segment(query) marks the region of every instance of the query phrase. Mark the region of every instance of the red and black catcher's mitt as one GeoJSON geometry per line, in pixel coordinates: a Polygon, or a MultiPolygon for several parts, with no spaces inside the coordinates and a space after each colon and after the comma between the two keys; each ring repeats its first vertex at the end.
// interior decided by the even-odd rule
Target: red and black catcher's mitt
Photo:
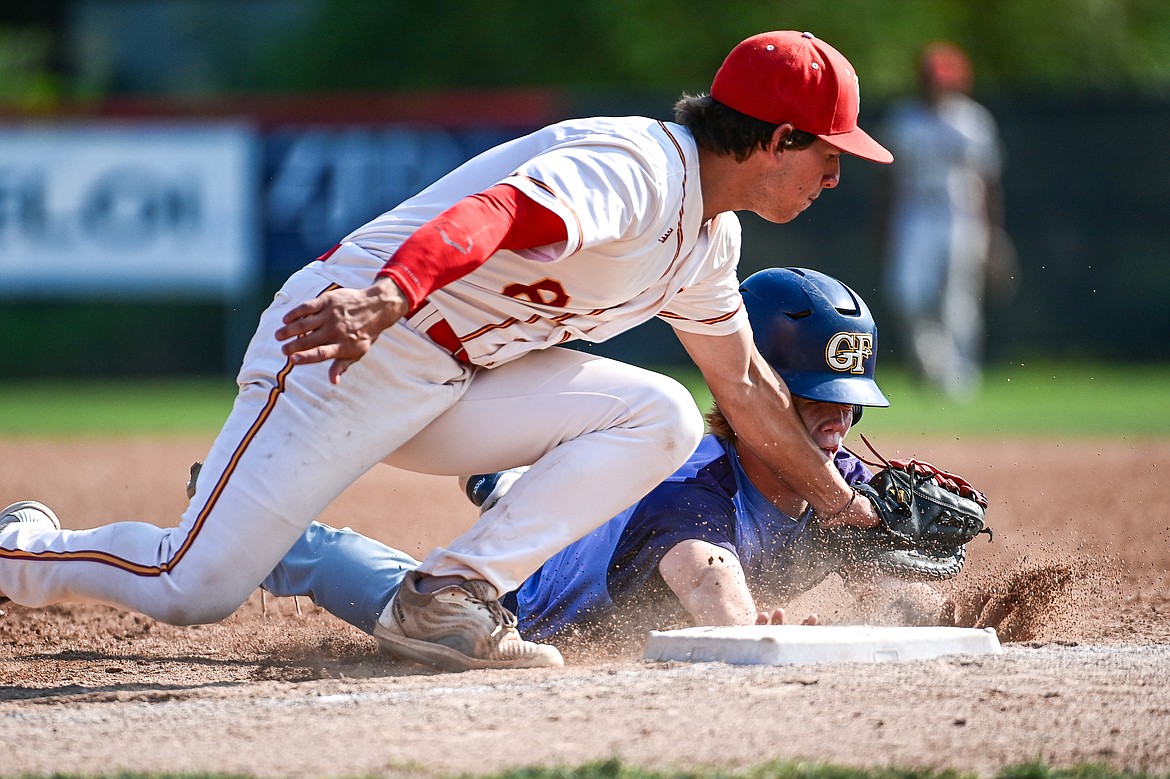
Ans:
{"type": "Polygon", "coordinates": [[[837,540],[848,547],[850,558],[860,565],[906,578],[943,579],[952,577],[961,571],[966,557],[966,545],[982,534],[993,535],[985,520],[988,502],[984,494],[959,476],[917,459],[886,460],[882,458],[886,467],[876,473],[869,483],[854,485],[858,494],[870,500],[881,520],[879,525],[869,529],[839,528],[842,532],[837,540]]]}

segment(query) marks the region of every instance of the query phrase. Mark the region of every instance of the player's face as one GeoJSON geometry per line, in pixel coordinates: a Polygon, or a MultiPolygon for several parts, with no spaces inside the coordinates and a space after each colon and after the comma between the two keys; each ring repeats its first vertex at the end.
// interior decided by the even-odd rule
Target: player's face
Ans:
{"type": "Polygon", "coordinates": [[[794,398],[796,409],[817,446],[830,458],[836,454],[849,431],[853,422],[853,406],[849,405],[812,401],[801,398],[794,398]]]}
{"type": "Polygon", "coordinates": [[[790,222],[811,205],[824,189],[835,187],[840,179],[840,151],[818,138],[814,143],[805,149],[783,151],[775,154],[775,163],[763,174],[756,206],[750,209],[766,220],[776,223],[790,222]]]}

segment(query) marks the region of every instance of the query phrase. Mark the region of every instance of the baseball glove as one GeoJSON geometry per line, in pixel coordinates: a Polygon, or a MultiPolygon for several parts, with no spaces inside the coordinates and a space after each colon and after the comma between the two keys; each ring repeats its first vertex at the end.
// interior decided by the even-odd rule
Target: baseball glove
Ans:
{"type": "Polygon", "coordinates": [[[982,534],[993,535],[984,518],[988,503],[986,497],[962,478],[918,459],[888,460],[882,459],[885,467],[874,475],[870,482],[855,485],[855,492],[871,501],[880,519],[879,525],[868,529],[844,527],[830,531],[857,565],[906,578],[939,580],[953,577],[961,571],[966,557],[966,545],[982,534]]]}

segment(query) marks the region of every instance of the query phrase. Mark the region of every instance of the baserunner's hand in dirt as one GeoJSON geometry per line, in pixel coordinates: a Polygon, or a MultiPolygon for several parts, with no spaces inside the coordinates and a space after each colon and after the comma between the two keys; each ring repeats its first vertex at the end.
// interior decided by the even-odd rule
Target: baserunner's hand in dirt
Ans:
{"type": "MultiPolygon", "coordinates": [[[[756,621],[756,625],[781,625],[785,624],[785,610],[782,608],[777,608],[770,614],[763,612],[758,613],[756,621]]],[[[801,623],[804,625],[817,625],[819,622],[818,616],[814,613],[807,616],[801,623]]]]}

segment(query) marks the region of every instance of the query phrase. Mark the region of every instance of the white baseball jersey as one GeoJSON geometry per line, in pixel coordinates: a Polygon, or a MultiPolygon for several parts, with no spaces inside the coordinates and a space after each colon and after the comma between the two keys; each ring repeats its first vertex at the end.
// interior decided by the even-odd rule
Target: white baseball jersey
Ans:
{"type": "Polygon", "coordinates": [[[457,334],[472,363],[492,367],[527,352],[577,339],[601,342],[658,315],[680,330],[722,335],[733,333],[745,323],[735,270],[740,248],[740,226],[734,213],[722,214],[704,230],[696,148],[690,133],[681,126],[639,117],[580,119],[556,124],[485,152],[424,191],[345,237],[345,245],[325,262],[320,272],[344,287],[367,287],[381,266],[415,230],[463,197],[505,181],[562,218],[569,238],[562,244],[521,252],[499,251],[475,271],[431,294],[429,300],[457,334]]]}
{"type": "Polygon", "coordinates": [[[983,326],[982,301],[985,261],[991,236],[987,201],[989,183],[999,181],[1002,153],[996,125],[989,111],[965,95],[953,94],[932,107],[915,98],[903,101],[893,106],[883,135],[898,162],[890,170],[893,184],[886,289],[896,313],[904,319],[909,335],[910,354],[922,372],[941,385],[960,392],[978,381],[983,326]]]}
{"type": "Polygon", "coordinates": [[[898,162],[890,171],[894,184],[894,204],[898,215],[926,212],[929,219],[970,218],[981,221],[986,217],[986,181],[999,178],[1002,163],[1000,142],[995,121],[988,110],[965,95],[948,95],[938,106],[929,106],[914,98],[895,103],[885,124],[884,135],[898,162]]]}

